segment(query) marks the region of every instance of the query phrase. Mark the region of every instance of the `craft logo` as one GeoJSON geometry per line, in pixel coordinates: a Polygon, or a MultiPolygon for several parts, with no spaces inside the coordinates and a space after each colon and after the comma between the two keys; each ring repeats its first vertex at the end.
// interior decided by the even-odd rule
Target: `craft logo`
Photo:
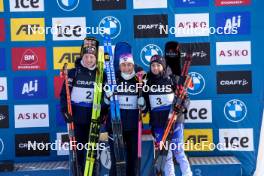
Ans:
{"type": "Polygon", "coordinates": [[[40,127],[49,127],[49,109],[48,105],[15,105],[14,108],[15,124],[15,128],[21,128],[40,127]]]}
{"type": "Polygon", "coordinates": [[[86,36],[86,21],[85,17],[70,17],[68,18],[52,18],[52,28],[54,29],[52,35],[53,33],[53,39],[54,41],[69,40],[83,40],[86,36]]]}
{"type": "Polygon", "coordinates": [[[5,57],[5,49],[4,48],[0,48],[0,70],[4,70],[5,68],[5,60],[6,62],[5,57]]]}
{"type": "Polygon", "coordinates": [[[44,0],[9,0],[10,10],[10,12],[29,12],[40,11],[44,11],[44,0]]]}
{"type": "Polygon", "coordinates": [[[134,16],[134,37],[137,38],[159,38],[166,37],[169,35],[165,33],[160,33],[160,28],[166,28],[164,27],[168,25],[168,15],[136,15],[138,16],[134,16]]]}
{"type": "Polygon", "coordinates": [[[246,117],[247,113],[247,108],[244,102],[240,100],[236,99],[234,99],[227,102],[224,107],[224,114],[227,119],[232,122],[239,122],[243,120],[246,117]]]}
{"type": "Polygon", "coordinates": [[[11,18],[11,41],[44,41],[45,39],[45,22],[44,18],[11,18]]]}
{"type": "Polygon", "coordinates": [[[4,151],[5,147],[4,142],[2,138],[0,138],[0,155],[2,155],[4,151]]]}
{"type": "MultiPolygon", "coordinates": [[[[229,12],[227,13],[220,13],[216,14],[216,28],[220,28],[219,27],[224,29],[224,33],[228,35],[229,34],[250,34],[250,30],[251,26],[250,27],[251,21],[251,17],[250,12],[229,12]],[[234,33],[230,31],[232,31],[237,31],[234,33]]],[[[221,35],[220,32],[219,35],[221,35]]]]}
{"type": "Polygon", "coordinates": [[[34,156],[49,156],[50,154],[50,149],[49,146],[47,151],[46,148],[44,148],[49,143],[50,143],[50,137],[48,133],[40,133],[36,134],[16,134],[15,137],[15,153],[17,157],[34,156]],[[37,147],[37,146],[41,146],[42,147],[37,147]],[[44,149],[42,150],[41,150],[42,148],[44,149]]]}
{"type": "Polygon", "coordinates": [[[14,80],[14,97],[17,99],[42,99],[47,97],[47,78],[43,76],[44,77],[15,77],[14,80]]]}
{"type": "Polygon", "coordinates": [[[0,42],[4,41],[5,39],[5,28],[4,19],[0,19],[0,42]]]}
{"type": "Polygon", "coordinates": [[[7,98],[7,78],[5,77],[0,77],[0,100],[7,100],[8,96],[7,98]]]}
{"type": "Polygon", "coordinates": [[[191,100],[190,105],[186,114],[184,114],[186,124],[187,123],[212,123],[212,101],[210,100],[191,100]]]}
{"type": "Polygon", "coordinates": [[[211,147],[210,149],[210,144],[213,143],[213,133],[212,129],[185,129],[184,132],[184,141],[187,145],[186,151],[212,151],[211,147]]]}
{"type": "Polygon", "coordinates": [[[222,72],[217,72],[217,93],[220,94],[235,94],[252,93],[252,76],[251,71],[226,71],[222,72]]]}
{"type": "Polygon", "coordinates": [[[187,54],[192,56],[192,65],[210,65],[210,43],[182,43],[181,45],[180,43],[181,57],[183,59],[185,58],[187,54]]]}
{"type": "Polygon", "coordinates": [[[140,58],[143,64],[148,67],[150,62],[151,57],[154,55],[163,55],[163,53],[160,47],[154,44],[149,44],[143,47],[145,48],[142,49],[140,54],[140,58]]]}
{"type": "Polygon", "coordinates": [[[133,0],[133,8],[136,9],[144,9],[159,8],[167,8],[167,0],[155,0],[147,1],[147,2],[144,0],[133,0]]]}
{"type": "Polygon", "coordinates": [[[207,13],[199,13],[195,14],[175,14],[175,37],[185,37],[204,36],[209,36],[209,14],[207,13]]]}
{"type": "Polygon", "coordinates": [[[97,1],[99,0],[94,0],[92,1],[93,5],[92,3],[93,10],[111,10],[126,9],[126,0],[101,0],[97,1]]]}
{"type": "Polygon", "coordinates": [[[12,67],[14,71],[25,70],[46,70],[46,48],[44,47],[34,47],[30,48],[12,48],[12,67]]]}
{"type": "Polygon", "coordinates": [[[62,77],[58,76],[55,76],[54,79],[54,90],[55,98],[59,99],[60,97],[60,92],[64,81],[62,77]]]}
{"type": "Polygon", "coordinates": [[[66,148],[66,146],[69,146],[69,138],[68,133],[58,133],[56,134],[57,138],[57,141],[59,141],[59,144],[57,144],[61,146],[59,151],[59,149],[57,149],[57,154],[58,156],[69,155],[69,148],[66,148]],[[65,147],[62,146],[64,145],[65,147]]]}
{"type": "Polygon", "coordinates": [[[75,10],[78,6],[79,4],[79,0],[57,0],[57,3],[60,8],[65,11],[71,11],[75,10]]]}
{"type": "Polygon", "coordinates": [[[0,128],[9,128],[9,119],[8,106],[6,105],[0,105],[0,128]]]}
{"type": "Polygon", "coordinates": [[[4,12],[4,5],[3,0],[0,0],[0,12],[4,12]]]}
{"type": "Polygon", "coordinates": [[[217,65],[236,65],[247,64],[251,64],[251,42],[249,41],[241,41],[239,42],[216,42],[216,61],[217,65]]]}
{"type": "Polygon", "coordinates": [[[105,17],[100,21],[99,26],[100,30],[102,27],[104,30],[105,31],[101,34],[104,38],[104,35],[103,34],[105,34],[109,35],[111,39],[113,39],[117,37],[118,37],[121,32],[121,24],[120,22],[116,17],[112,16],[108,16],[106,17],[105,17]]]}
{"type": "Polygon", "coordinates": [[[68,63],[68,69],[73,68],[74,68],[75,63],[76,59],[80,58],[80,52],[81,48],[79,47],[54,47],[53,50],[53,59],[54,69],[62,69],[64,63],[68,63]]]}
{"type": "Polygon", "coordinates": [[[220,150],[221,151],[254,151],[253,129],[251,128],[237,128],[233,129],[219,129],[219,143],[221,143],[223,145],[220,150]]]}
{"type": "Polygon", "coordinates": [[[198,7],[209,6],[209,0],[175,0],[176,6],[177,7],[198,7]]]}
{"type": "Polygon", "coordinates": [[[192,86],[188,88],[188,93],[191,95],[195,95],[199,94],[204,90],[205,86],[205,80],[203,76],[199,73],[195,72],[191,72],[190,71],[189,76],[191,76],[192,80],[192,86]]]}
{"type": "Polygon", "coordinates": [[[236,6],[243,5],[247,5],[251,4],[251,0],[215,0],[216,7],[217,6],[236,6]]]}

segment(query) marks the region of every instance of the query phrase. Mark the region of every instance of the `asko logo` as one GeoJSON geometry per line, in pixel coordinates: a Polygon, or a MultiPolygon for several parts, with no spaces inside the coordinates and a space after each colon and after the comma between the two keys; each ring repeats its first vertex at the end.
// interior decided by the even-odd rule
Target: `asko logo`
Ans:
{"type": "Polygon", "coordinates": [[[12,18],[11,21],[11,41],[44,41],[45,39],[45,22],[44,18],[12,18]]]}
{"type": "Polygon", "coordinates": [[[4,70],[5,68],[5,64],[6,60],[5,55],[5,49],[4,48],[0,48],[0,64],[1,62],[0,66],[0,70],[4,70]]]}
{"type": "Polygon", "coordinates": [[[63,67],[64,63],[68,63],[68,67],[69,69],[74,67],[74,62],[75,64],[76,59],[80,58],[80,52],[81,48],[79,47],[54,47],[53,50],[53,57],[54,69],[61,69],[63,67]]]}
{"type": "Polygon", "coordinates": [[[247,5],[251,4],[251,0],[215,0],[216,7],[217,6],[236,6],[243,5],[247,5]]]}
{"type": "Polygon", "coordinates": [[[93,10],[108,10],[106,9],[113,10],[122,9],[126,9],[126,0],[99,0],[101,1],[96,0],[92,0],[92,4],[93,10]]]}
{"type": "Polygon", "coordinates": [[[251,42],[249,41],[242,41],[238,42],[217,42],[216,45],[216,61],[217,65],[232,65],[247,64],[251,64],[251,42]]]}
{"type": "Polygon", "coordinates": [[[8,106],[6,105],[1,105],[0,108],[0,128],[9,128],[9,117],[8,106]]]}
{"type": "Polygon", "coordinates": [[[7,78],[5,77],[0,77],[0,100],[7,100],[8,96],[7,98],[7,78]]]}
{"type": "Polygon", "coordinates": [[[184,114],[186,124],[187,123],[212,123],[212,101],[210,100],[191,100],[190,105],[186,114],[184,114]]]}
{"type": "Polygon", "coordinates": [[[5,28],[4,19],[0,19],[0,42],[4,41],[5,39],[5,28]]]}
{"type": "MultiPolygon", "coordinates": [[[[250,27],[251,21],[251,16],[250,12],[231,12],[226,13],[220,13],[216,14],[216,28],[224,28],[224,33],[222,33],[227,35],[241,34],[250,34],[251,25],[250,27]],[[233,32],[234,31],[236,32],[233,32]]],[[[219,35],[221,35],[220,33],[219,35]]]]}
{"type": "Polygon", "coordinates": [[[252,76],[251,71],[225,71],[223,72],[217,72],[217,93],[220,94],[232,94],[251,93],[252,91],[252,76]]]}
{"type": "Polygon", "coordinates": [[[209,6],[209,0],[175,0],[176,6],[177,7],[198,7],[205,6],[209,6]]]}
{"type": "Polygon", "coordinates": [[[213,130],[211,129],[185,129],[184,132],[184,142],[188,144],[187,145],[188,147],[186,151],[210,151],[213,149],[210,149],[210,144],[213,143],[213,130]]]}
{"type": "Polygon", "coordinates": [[[14,106],[15,124],[15,128],[21,128],[40,127],[49,127],[49,109],[48,105],[16,105],[14,106]]]}
{"type": "Polygon", "coordinates": [[[15,153],[17,157],[34,156],[49,156],[50,154],[50,145],[48,145],[50,142],[50,137],[48,133],[38,133],[36,134],[19,134],[15,135],[15,153]]]}
{"type": "Polygon", "coordinates": [[[47,96],[47,78],[43,76],[41,77],[15,77],[14,80],[14,97],[17,99],[35,99],[46,98],[47,96]]]}
{"type": "Polygon", "coordinates": [[[137,38],[155,38],[166,37],[169,35],[160,31],[161,28],[165,28],[168,24],[168,16],[166,15],[137,15],[139,16],[134,16],[134,37],[137,38]]]}
{"type": "Polygon", "coordinates": [[[210,65],[210,43],[182,43],[180,44],[181,56],[183,58],[185,58],[187,54],[191,55],[192,57],[192,65],[210,65]]]}
{"type": "Polygon", "coordinates": [[[219,149],[222,151],[254,151],[253,129],[251,128],[238,128],[234,129],[219,129],[219,143],[220,143],[222,147],[219,149]]]}
{"type": "Polygon", "coordinates": [[[71,17],[67,18],[52,18],[52,26],[55,30],[53,34],[53,39],[54,41],[65,40],[83,40],[86,36],[86,21],[85,17],[71,17]]]}
{"type": "Polygon", "coordinates": [[[147,4],[145,0],[133,0],[133,8],[136,9],[142,9],[157,8],[167,8],[167,0],[153,0],[147,2],[147,4]]]}
{"type": "Polygon", "coordinates": [[[175,26],[176,30],[175,33],[175,37],[184,37],[203,36],[209,36],[209,14],[207,13],[198,13],[196,14],[175,14],[175,26]]]}
{"type": "Polygon", "coordinates": [[[44,11],[44,0],[9,0],[10,8],[10,12],[27,12],[40,11],[44,11]]]}
{"type": "Polygon", "coordinates": [[[46,70],[46,48],[44,47],[35,47],[31,48],[12,48],[12,67],[14,71],[25,70],[46,70]]]}

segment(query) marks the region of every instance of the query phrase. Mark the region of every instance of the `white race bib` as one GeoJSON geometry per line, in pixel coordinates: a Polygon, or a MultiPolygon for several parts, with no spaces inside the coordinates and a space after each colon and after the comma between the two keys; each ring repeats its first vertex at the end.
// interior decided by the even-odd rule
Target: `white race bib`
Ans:
{"type": "Polygon", "coordinates": [[[137,109],[137,95],[118,95],[119,105],[120,103],[120,109],[137,109]]]}
{"type": "Polygon", "coordinates": [[[71,99],[74,103],[78,103],[82,102],[87,103],[92,103],[93,101],[94,93],[94,89],[92,88],[87,88],[73,87],[71,94],[71,99]]]}
{"type": "Polygon", "coordinates": [[[157,95],[149,95],[150,102],[151,108],[152,109],[163,106],[167,106],[172,104],[174,97],[174,93],[169,93],[171,94],[157,95]]]}

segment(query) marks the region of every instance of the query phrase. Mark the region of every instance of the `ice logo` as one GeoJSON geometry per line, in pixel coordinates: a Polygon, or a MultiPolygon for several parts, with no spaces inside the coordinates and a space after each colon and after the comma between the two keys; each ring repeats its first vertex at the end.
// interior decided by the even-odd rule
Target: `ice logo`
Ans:
{"type": "Polygon", "coordinates": [[[79,4],[79,0],[57,0],[57,3],[62,10],[67,11],[71,11],[77,8],[78,4],[79,4]]]}
{"type": "Polygon", "coordinates": [[[103,38],[105,34],[109,35],[111,39],[113,39],[117,37],[120,34],[121,30],[121,24],[119,20],[115,17],[111,16],[106,16],[108,17],[105,17],[100,21],[99,26],[100,30],[101,28],[105,29],[102,31],[104,31],[102,35],[103,38]]]}
{"type": "Polygon", "coordinates": [[[196,95],[201,93],[204,89],[205,85],[205,81],[202,75],[196,72],[190,72],[189,75],[191,76],[192,80],[192,86],[188,88],[188,93],[192,95],[196,95]]]}
{"type": "Polygon", "coordinates": [[[239,122],[243,120],[246,117],[247,113],[247,108],[244,102],[240,100],[236,99],[234,99],[227,102],[224,107],[224,114],[227,119],[232,122],[239,122]]]}
{"type": "Polygon", "coordinates": [[[142,62],[145,66],[149,67],[150,60],[153,55],[158,55],[162,56],[163,54],[163,53],[160,47],[154,44],[149,44],[147,45],[142,49],[140,54],[140,58],[142,62]]]}

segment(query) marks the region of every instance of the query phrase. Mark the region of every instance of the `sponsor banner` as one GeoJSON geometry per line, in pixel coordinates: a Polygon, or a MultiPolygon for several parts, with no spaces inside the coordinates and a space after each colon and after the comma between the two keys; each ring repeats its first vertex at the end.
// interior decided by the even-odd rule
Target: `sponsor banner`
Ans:
{"type": "Polygon", "coordinates": [[[185,120],[185,123],[212,123],[212,101],[210,100],[191,100],[190,102],[190,106],[189,106],[188,111],[185,115],[184,113],[185,120]]]}
{"type": "Polygon", "coordinates": [[[5,32],[5,28],[4,19],[1,18],[0,21],[0,42],[5,41],[5,36],[6,36],[5,32]]]}
{"type": "Polygon", "coordinates": [[[60,156],[69,155],[69,140],[68,133],[64,132],[65,133],[57,133],[56,136],[58,145],[59,145],[61,146],[57,148],[57,155],[60,156]]]}
{"type": "Polygon", "coordinates": [[[246,104],[242,101],[238,99],[234,99],[227,102],[226,103],[224,107],[224,114],[227,120],[231,122],[237,123],[243,121],[247,115],[247,108],[246,104]]]}
{"type": "Polygon", "coordinates": [[[10,12],[29,12],[44,11],[44,0],[9,0],[10,10],[10,12]]]}
{"type": "Polygon", "coordinates": [[[111,10],[126,9],[126,0],[99,0],[101,1],[96,0],[92,0],[92,6],[93,10],[111,10]]]}
{"type": "Polygon", "coordinates": [[[15,105],[14,108],[15,124],[15,128],[22,128],[41,127],[49,127],[49,109],[48,105],[15,105]]]}
{"type": "Polygon", "coordinates": [[[241,41],[239,42],[216,42],[216,61],[217,65],[236,65],[247,64],[251,64],[251,42],[249,41],[241,41]]]}
{"type": "Polygon", "coordinates": [[[215,149],[210,145],[213,144],[213,130],[211,129],[185,129],[184,132],[184,140],[187,145],[186,151],[211,151],[215,149]]]}
{"type": "Polygon", "coordinates": [[[57,3],[61,10],[62,9],[64,11],[72,11],[76,9],[78,7],[79,3],[80,0],[57,0],[57,3]]]}
{"type": "Polygon", "coordinates": [[[83,40],[86,36],[86,18],[84,17],[69,17],[65,18],[52,18],[52,26],[54,30],[53,35],[53,39],[54,41],[73,40],[83,40]]]}
{"type": "Polygon", "coordinates": [[[192,14],[175,14],[175,37],[182,37],[209,36],[209,13],[196,13],[192,14]]]}
{"type": "Polygon", "coordinates": [[[167,25],[168,27],[168,15],[156,14],[158,15],[140,15],[134,16],[134,37],[137,38],[159,38],[166,37],[169,35],[159,30],[162,28],[166,28],[167,25]]]}
{"type": "Polygon", "coordinates": [[[4,70],[6,65],[5,66],[6,62],[5,64],[6,61],[5,56],[5,49],[4,48],[0,48],[0,70],[4,70]]]}
{"type": "Polygon", "coordinates": [[[45,41],[45,19],[43,18],[11,18],[11,22],[10,20],[11,26],[11,41],[45,41]]]}
{"type": "Polygon", "coordinates": [[[133,0],[133,8],[136,9],[143,9],[158,8],[167,8],[167,0],[155,0],[147,1],[147,2],[144,0],[133,0]]]}
{"type": "Polygon", "coordinates": [[[0,128],[9,128],[9,117],[8,106],[6,105],[0,105],[0,128]]]}
{"type": "Polygon", "coordinates": [[[54,69],[62,69],[64,63],[68,63],[67,68],[70,69],[75,67],[75,63],[76,59],[80,58],[80,53],[81,47],[54,47],[53,50],[53,59],[54,69]]]}
{"type": "Polygon", "coordinates": [[[4,5],[3,0],[0,0],[0,12],[4,12],[4,5]]]}
{"type": "Polygon", "coordinates": [[[224,34],[225,35],[234,35],[239,34],[237,35],[244,34],[250,34],[251,24],[251,16],[250,12],[228,12],[226,13],[220,13],[216,14],[216,28],[223,28],[224,30],[225,31],[221,34],[222,33],[217,33],[220,35],[224,34]]]}
{"type": "Polygon", "coordinates": [[[191,76],[192,80],[192,85],[187,89],[189,90],[187,90],[190,95],[197,95],[203,92],[206,83],[204,78],[200,73],[196,72],[191,72],[190,71],[189,76],[191,76]]]}
{"type": "Polygon", "coordinates": [[[251,4],[251,0],[215,0],[215,5],[218,6],[236,6],[245,5],[249,5],[251,4]]]}
{"type": "Polygon", "coordinates": [[[176,7],[200,7],[209,6],[209,0],[175,0],[176,7]]]}
{"type": "Polygon", "coordinates": [[[252,75],[251,71],[225,71],[221,72],[217,72],[217,93],[220,94],[243,94],[252,93],[252,75]]]}
{"type": "Polygon", "coordinates": [[[153,55],[163,55],[163,51],[162,50],[158,45],[154,44],[149,44],[145,46],[141,49],[140,56],[141,61],[145,66],[149,67],[150,60],[153,55]]]}
{"type": "Polygon", "coordinates": [[[15,153],[16,157],[36,156],[49,156],[50,154],[50,148],[48,144],[50,143],[50,137],[48,133],[38,133],[36,134],[16,134],[15,137],[15,153]]]}
{"type": "Polygon", "coordinates": [[[0,100],[7,100],[8,99],[7,86],[7,78],[5,77],[0,77],[0,100]]]}
{"type": "Polygon", "coordinates": [[[44,47],[34,47],[30,48],[12,48],[12,67],[14,71],[25,70],[46,70],[46,48],[44,47]]]}
{"type": "Polygon", "coordinates": [[[188,54],[192,56],[192,62],[191,64],[192,66],[197,65],[210,65],[210,43],[206,42],[207,43],[181,43],[180,46],[181,53],[181,57],[183,60],[186,56],[188,54]]]}
{"type": "Polygon", "coordinates": [[[118,18],[117,18],[113,16],[107,16],[105,17],[100,21],[98,26],[100,30],[101,29],[105,29],[103,30],[103,34],[100,33],[102,37],[104,37],[104,33],[105,34],[109,35],[111,39],[113,39],[117,37],[118,37],[121,32],[122,25],[121,24],[121,23],[118,18]]]}
{"type": "Polygon", "coordinates": [[[15,77],[14,80],[14,97],[17,99],[36,99],[47,98],[47,78],[43,76],[41,77],[15,77]]]}
{"type": "Polygon", "coordinates": [[[236,128],[232,129],[219,129],[219,142],[221,145],[220,151],[235,151],[233,152],[240,151],[254,151],[254,142],[253,129],[251,128],[236,128]]]}
{"type": "Polygon", "coordinates": [[[62,87],[64,81],[62,77],[58,76],[55,76],[54,79],[54,94],[55,98],[59,99],[60,98],[60,94],[62,87]]]}

